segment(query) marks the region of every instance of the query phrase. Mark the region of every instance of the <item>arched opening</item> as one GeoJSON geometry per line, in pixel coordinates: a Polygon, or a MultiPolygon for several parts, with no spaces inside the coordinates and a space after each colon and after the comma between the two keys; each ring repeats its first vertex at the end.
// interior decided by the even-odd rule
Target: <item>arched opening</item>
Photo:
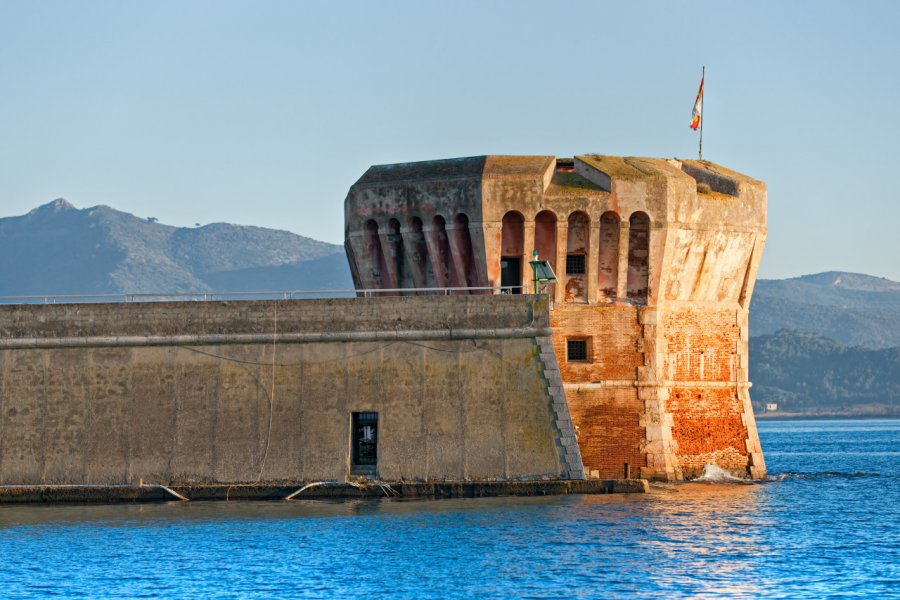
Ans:
{"type": "Polygon", "coordinates": [[[436,280],[439,287],[449,287],[452,285],[451,280],[451,264],[449,240],[446,228],[446,220],[440,215],[436,215],[432,221],[432,229],[431,234],[436,254],[432,259],[432,263],[436,280]]]}
{"type": "Polygon", "coordinates": [[[465,287],[472,287],[476,285],[475,279],[474,254],[469,227],[469,220],[467,214],[459,213],[454,217],[452,233],[454,243],[451,248],[455,254],[453,263],[457,267],[453,269],[452,277],[455,281],[454,286],[465,287]]]}
{"type": "Polygon", "coordinates": [[[587,257],[589,245],[589,218],[584,212],[576,211],[571,214],[568,219],[568,227],[566,253],[566,278],[565,301],[587,302],[587,288],[586,284],[587,270],[587,257]]]}
{"type": "Polygon", "coordinates": [[[522,261],[525,253],[524,244],[524,217],[516,211],[510,211],[503,216],[502,223],[500,258],[501,272],[501,286],[503,293],[522,294],[522,261]]]}
{"type": "Polygon", "coordinates": [[[365,267],[364,271],[367,281],[363,282],[367,287],[376,288],[385,288],[384,281],[386,266],[381,247],[378,224],[375,220],[369,219],[364,226],[364,235],[365,267]]]}
{"type": "Polygon", "coordinates": [[[634,212],[629,219],[630,227],[628,251],[627,297],[636,303],[645,304],[648,296],[649,276],[649,250],[650,220],[648,214],[641,212],[634,212]]]}
{"type": "MultiPolygon", "coordinates": [[[[535,218],[535,249],[538,251],[539,259],[548,261],[555,272],[557,269],[556,261],[557,243],[557,220],[556,216],[552,211],[546,210],[537,214],[535,218]]],[[[549,284],[548,292],[552,297],[554,294],[555,284],[549,284]]]]}
{"type": "Polygon", "coordinates": [[[617,298],[620,227],[620,218],[615,212],[607,211],[600,218],[599,245],[598,274],[598,289],[600,297],[610,300],[617,298]]]}

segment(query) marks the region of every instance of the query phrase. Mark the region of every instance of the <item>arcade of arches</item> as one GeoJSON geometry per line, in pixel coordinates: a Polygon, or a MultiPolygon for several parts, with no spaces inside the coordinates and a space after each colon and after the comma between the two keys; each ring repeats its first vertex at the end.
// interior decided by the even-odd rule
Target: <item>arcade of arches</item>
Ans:
{"type": "Polygon", "coordinates": [[[554,212],[545,210],[538,213],[530,223],[517,211],[506,212],[502,220],[500,257],[501,267],[501,287],[520,294],[521,286],[528,290],[532,274],[527,262],[532,259],[531,248],[536,249],[541,260],[547,260],[553,268],[559,283],[550,285],[547,291],[559,301],[588,303],[626,300],[636,304],[646,304],[649,290],[649,262],[650,218],[645,212],[633,212],[626,221],[613,211],[606,211],[596,219],[581,211],[574,211],[562,223],[554,212]]]}
{"type": "Polygon", "coordinates": [[[364,287],[368,289],[396,290],[401,288],[411,295],[429,293],[424,290],[436,288],[455,288],[452,294],[486,293],[490,290],[468,290],[463,288],[489,287],[477,258],[479,254],[473,240],[468,215],[459,212],[448,222],[442,215],[436,215],[427,226],[418,215],[410,217],[407,226],[402,226],[396,218],[390,218],[384,231],[373,218],[365,222],[363,232],[363,266],[359,275],[364,287]]]}
{"type": "MultiPolygon", "coordinates": [[[[648,295],[650,219],[646,213],[634,212],[627,220],[610,210],[595,218],[582,211],[574,211],[562,222],[552,210],[539,211],[529,223],[518,211],[509,211],[502,217],[499,254],[500,282],[489,282],[477,257],[481,254],[473,239],[468,216],[464,213],[457,214],[449,222],[439,214],[426,226],[418,216],[412,216],[405,227],[395,218],[391,218],[383,230],[375,220],[369,219],[364,226],[364,242],[365,264],[370,266],[361,276],[368,289],[406,289],[412,294],[423,293],[426,288],[464,288],[500,286],[505,293],[531,292],[532,273],[529,264],[534,249],[541,259],[550,263],[559,281],[544,288],[559,302],[584,303],[626,301],[635,304],[646,304],[648,295]]],[[[454,294],[487,293],[491,291],[456,289],[454,294]]]]}

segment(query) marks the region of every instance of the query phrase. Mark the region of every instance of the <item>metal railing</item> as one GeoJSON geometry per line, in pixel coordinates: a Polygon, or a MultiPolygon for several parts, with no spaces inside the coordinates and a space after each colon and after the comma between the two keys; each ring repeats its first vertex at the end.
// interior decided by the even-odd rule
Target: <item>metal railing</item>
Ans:
{"type": "Polygon", "coordinates": [[[288,290],[239,292],[182,292],[148,293],[94,294],[0,296],[0,304],[117,303],[146,302],[250,300],[346,298],[382,296],[435,295],[463,295],[516,294],[527,293],[528,286],[476,287],[395,288],[383,289],[288,290]]]}

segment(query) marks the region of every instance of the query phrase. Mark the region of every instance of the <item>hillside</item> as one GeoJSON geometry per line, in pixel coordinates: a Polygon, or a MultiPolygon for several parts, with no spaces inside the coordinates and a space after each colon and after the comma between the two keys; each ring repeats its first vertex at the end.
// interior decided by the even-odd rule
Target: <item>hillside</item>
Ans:
{"type": "Polygon", "coordinates": [[[866,275],[841,272],[828,272],[782,280],[759,280],[755,287],[750,310],[750,336],[769,334],[785,329],[816,333],[833,339],[846,345],[873,348],[886,348],[900,346],[900,283],[866,275]]]}
{"type": "Polygon", "coordinates": [[[851,416],[900,415],[900,348],[872,350],[860,347],[848,347],[824,336],[781,329],[777,334],[750,338],[750,376],[753,383],[751,394],[756,412],[763,415],[766,403],[777,403],[779,413],[829,414],[851,416]]]}
{"type": "MultiPolygon", "coordinates": [[[[64,200],[56,200],[19,217],[0,218],[0,296],[19,295],[256,291],[352,289],[353,285],[343,248],[284,231],[220,223],[193,228],[175,228],[103,206],[79,210],[64,200]]],[[[761,415],[766,403],[778,403],[780,412],[857,415],[898,413],[892,408],[900,402],[900,284],[881,278],[842,272],[829,272],[783,280],[758,280],[750,312],[750,358],[753,402],[761,415]]]]}
{"type": "Polygon", "coordinates": [[[104,206],[79,209],[60,199],[34,209],[26,215],[0,219],[0,295],[144,293],[210,291],[245,291],[336,288],[353,288],[342,247],[279,230],[219,223],[193,228],[178,228],[161,224],[104,206]]]}

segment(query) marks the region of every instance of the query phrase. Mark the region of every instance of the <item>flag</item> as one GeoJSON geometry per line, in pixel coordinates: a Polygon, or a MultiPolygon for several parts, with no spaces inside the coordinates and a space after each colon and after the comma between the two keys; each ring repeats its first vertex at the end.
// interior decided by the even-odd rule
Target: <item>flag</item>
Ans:
{"type": "Polygon", "coordinates": [[[705,72],[701,79],[701,83],[692,112],[692,117],[690,126],[692,130],[697,130],[701,123],[702,115],[702,107],[705,72]]]}

